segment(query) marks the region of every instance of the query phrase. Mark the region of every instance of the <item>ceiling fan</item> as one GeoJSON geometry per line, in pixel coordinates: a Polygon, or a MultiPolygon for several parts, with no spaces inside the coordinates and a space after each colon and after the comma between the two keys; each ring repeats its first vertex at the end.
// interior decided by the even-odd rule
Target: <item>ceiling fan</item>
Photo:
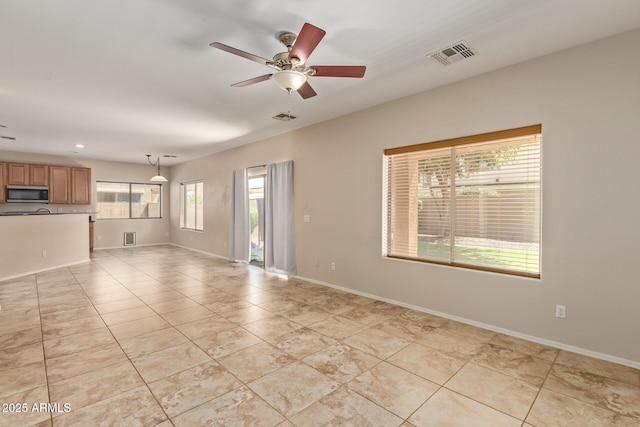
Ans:
{"type": "Polygon", "coordinates": [[[287,48],[286,52],[277,53],[271,60],[254,55],[218,42],[211,43],[210,46],[262,64],[275,69],[273,73],[264,75],[230,85],[236,87],[243,87],[267,80],[273,79],[280,88],[289,92],[296,91],[305,99],[318,95],[306,79],[311,76],[322,77],[339,77],[362,78],[366,70],[366,66],[307,66],[306,61],[325,35],[325,31],[306,22],[298,35],[290,32],[281,32],[277,34],[277,39],[287,48]]]}

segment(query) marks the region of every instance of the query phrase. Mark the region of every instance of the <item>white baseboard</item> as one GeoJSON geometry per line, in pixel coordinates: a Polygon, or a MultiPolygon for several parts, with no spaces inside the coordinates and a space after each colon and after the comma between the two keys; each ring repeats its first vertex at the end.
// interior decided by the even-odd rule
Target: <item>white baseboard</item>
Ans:
{"type": "Polygon", "coordinates": [[[298,279],[329,287],[335,289],[380,301],[445,318],[489,330],[506,335],[548,346],[594,358],[626,366],[640,370],[640,362],[622,358],[615,356],[586,349],[546,339],[491,325],[433,310],[418,306],[413,305],[367,293],[339,286],[329,283],[313,279],[300,276],[292,276],[298,279]]]}
{"type": "Polygon", "coordinates": [[[98,248],[94,247],[94,251],[108,250],[119,249],[134,249],[138,247],[159,246],[164,245],[168,245],[172,244],[168,242],[163,242],[161,243],[153,243],[141,244],[137,244],[133,246],[126,246],[122,245],[113,247],[102,247],[98,248]]]}
{"type": "Polygon", "coordinates": [[[85,260],[77,261],[76,262],[52,266],[42,269],[24,272],[19,274],[5,277],[0,277],[0,282],[31,275],[61,268],[82,264],[91,262],[89,258],[85,260]]]}

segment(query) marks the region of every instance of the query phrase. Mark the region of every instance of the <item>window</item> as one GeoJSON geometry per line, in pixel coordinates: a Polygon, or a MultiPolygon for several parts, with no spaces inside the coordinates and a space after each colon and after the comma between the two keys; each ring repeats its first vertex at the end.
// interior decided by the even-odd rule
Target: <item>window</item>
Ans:
{"type": "Polygon", "coordinates": [[[97,182],[97,219],[119,219],[142,218],[161,218],[161,185],[155,184],[119,183],[117,182],[97,182]]]}
{"type": "Polygon", "coordinates": [[[428,262],[534,277],[540,277],[541,173],[541,125],[527,127],[449,140],[385,150],[383,245],[384,256],[428,262]]]}
{"type": "Polygon", "coordinates": [[[182,183],[180,189],[181,198],[180,217],[181,228],[190,230],[203,231],[203,201],[204,197],[203,190],[203,182],[199,181],[200,182],[182,183]]]}

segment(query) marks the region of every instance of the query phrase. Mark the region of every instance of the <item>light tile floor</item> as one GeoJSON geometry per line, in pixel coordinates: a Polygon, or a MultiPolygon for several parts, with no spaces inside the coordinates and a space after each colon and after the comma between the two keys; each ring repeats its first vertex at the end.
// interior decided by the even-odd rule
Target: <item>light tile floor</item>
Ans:
{"type": "Polygon", "coordinates": [[[283,279],[255,267],[243,266],[170,245],[95,252],[91,263],[0,282],[0,426],[92,426],[96,425],[149,426],[313,426],[636,426],[640,425],[640,371],[574,354],[303,281],[283,279]]]}

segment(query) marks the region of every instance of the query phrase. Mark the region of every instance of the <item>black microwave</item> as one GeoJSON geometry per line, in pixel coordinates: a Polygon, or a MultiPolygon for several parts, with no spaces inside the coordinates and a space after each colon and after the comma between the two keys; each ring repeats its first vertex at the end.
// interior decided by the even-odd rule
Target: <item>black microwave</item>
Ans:
{"type": "Polygon", "coordinates": [[[49,192],[48,187],[30,186],[7,186],[7,202],[12,203],[49,203],[49,192]]]}

